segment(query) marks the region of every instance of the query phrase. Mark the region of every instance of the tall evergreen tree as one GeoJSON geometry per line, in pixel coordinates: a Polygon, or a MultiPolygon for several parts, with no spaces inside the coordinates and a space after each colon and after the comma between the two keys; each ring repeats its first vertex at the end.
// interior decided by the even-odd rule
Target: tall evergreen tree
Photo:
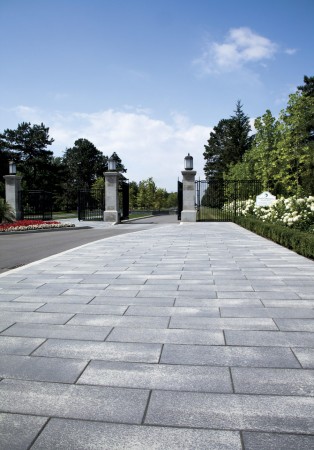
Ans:
{"type": "Polygon", "coordinates": [[[49,135],[49,129],[42,122],[40,125],[23,122],[15,130],[7,129],[0,135],[0,146],[2,154],[5,158],[14,159],[17,164],[17,169],[23,176],[23,183],[30,189],[43,189],[47,183],[47,179],[51,171],[53,171],[53,152],[46,149],[55,141],[49,135]]]}
{"type": "Polygon", "coordinates": [[[210,133],[210,137],[206,146],[205,144],[205,151],[203,155],[205,159],[204,173],[205,173],[207,179],[222,179],[224,171],[226,167],[225,156],[228,153],[229,141],[230,120],[226,119],[222,119],[213,129],[214,130],[210,133]]]}
{"type": "Polygon", "coordinates": [[[229,153],[226,159],[230,161],[228,164],[237,162],[241,160],[244,153],[250,149],[252,144],[251,128],[249,118],[243,111],[243,106],[239,100],[236,105],[236,109],[233,116],[231,116],[230,121],[231,128],[230,129],[230,149],[229,153]]]}
{"type": "Polygon", "coordinates": [[[81,188],[90,188],[94,181],[99,177],[101,177],[106,169],[107,163],[107,158],[89,140],[81,138],[75,141],[74,146],[71,148],[66,149],[63,159],[63,161],[67,168],[67,173],[68,183],[76,189],[81,188]]]}
{"type": "Polygon", "coordinates": [[[304,78],[304,85],[300,86],[298,86],[298,90],[301,91],[302,94],[308,96],[314,96],[314,76],[309,77],[305,75],[304,78]]]}
{"type": "Polygon", "coordinates": [[[203,153],[205,160],[204,172],[208,180],[213,179],[218,180],[223,179],[223,175],[228,172],[230,166],[240,161],[245,152],[252,146],[252,138],[250,135],[251,129],[248,116],[245,115],[243,111],[243,106],[240,101],[238,101],[233,115],[228,119],[223,119],[219,121],[218,125],[214,127],[213,132],[210,133],[210,137],[203,153]]]}

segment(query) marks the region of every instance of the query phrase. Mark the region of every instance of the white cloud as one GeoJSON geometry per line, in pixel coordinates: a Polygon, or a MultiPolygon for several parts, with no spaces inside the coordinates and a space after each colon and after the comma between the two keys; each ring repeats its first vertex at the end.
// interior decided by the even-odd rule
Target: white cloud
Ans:
{"type": "Polygon", "coordinates": [[[289,55],[294,55],[297,51],[297,49],[293,48],[287,48],[286,50],[285,48],[285,53],[289,55]]]}
{"type": "Polygon", "coordinates": [[[206,48],[201,57],[194,61],[194,64],[199,67],[203,74],[208,74],[226,72],[230,72],[241,68],[247,64],[257,62],[261,63],[265,60],[273,57],[278,49],[277,45],[267,38],[257,34],[247,27],[236,28],[230,29],[223,43],[211,42],[207,43],[206,48]]]}
{"type": "Polygon", "coordinates": [[[23,105],[18,105],[17,107],[13,108],[12,107],[12,112],[15,114],[18,119],[23,121],[26,122],[37,123],[41,123],[41,113],[39,109],[35,107],[31,107],[23,105]]]}
{"type": "Polygon", "coordinates": [[[189,152],[194,158],[194,165],[198,177],[204,178],[203,171],[204,161],[203,157],[204,145],[209,137],[211,129],[200,125],[194,124],[184,115],[177,113],[173,113],[170,121],[158,120],[143,112],[130,112],[123,110],[119,111],[111,109],[88,114],[79,112],[65,113],[56,112],[52,113],[37,111],[33,108],[29,109],[30,116],[40,118],[34,122],[27,115],[27,107],[17,107],[16,113],[24,113],[23,120],[38,123],[43,122],[50,130],[50,136],[55,139],[52,149],[56,156],[61,156],[66,148],[72,147],[76,139],[85,138],[89,140],[106,155],[110,156],[115,150],[127,169],[127,177],[132,181],[139,181],[149,177],[153,177],[158,187],[166,188],[169,192],[176,190],[177,182],[184,167],[184,158],[189,152]]]}

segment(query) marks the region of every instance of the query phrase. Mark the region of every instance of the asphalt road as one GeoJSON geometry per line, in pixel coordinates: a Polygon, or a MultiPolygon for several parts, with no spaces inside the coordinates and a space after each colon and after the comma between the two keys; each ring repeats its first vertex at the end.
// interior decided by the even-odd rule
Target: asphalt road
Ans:
{"type": "Polygon", "coordinates": [[[138,231],[157,226],[163,226],[164,224],[177,222],[176,216],[157,216],[125,223],[120,225],[101,228],[69,228],[50,231],[27,232],[0,234],[0,274],[12,269],[82,245],[102,239],[122,234],[138,231]]]}

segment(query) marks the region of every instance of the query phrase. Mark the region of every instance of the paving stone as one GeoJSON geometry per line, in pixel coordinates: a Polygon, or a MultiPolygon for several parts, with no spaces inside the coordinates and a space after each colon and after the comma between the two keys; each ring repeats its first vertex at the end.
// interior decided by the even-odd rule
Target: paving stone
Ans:
{"type": "Polygon", "coordinates": [[[73,314],[44,313],[32,312],[21,312],[5,311],[1,311],[1,320],[6,322],[10,321],[15,322],[44,323],[59,324],[64,324],[73,317],[73,314]]]}
{"type": "MultiPolygon", "coordinates": [[[[281,331],[298,331],[313,332],[314,334],[314,320],[312,319],[276,319],[275,321],[278,327],[281,331]]],[[[314,310],[311,311],[314,313],[314,310]]]]}
{"type": "Polygon", "coordinates": [[[299,309],[308,308],[314,308],[314,299],[312,300],[263,300],[263,302],[262,302],[265,306],[270,308],[275,307],[282,308],[280,307],[291,308],[301,308],[299,309]]]}
{"type": "Polygon", "coordinates": [[[286,369],[285,370],[279,369],[251,368],[231,368],[232,375],[235,391],[236,393],[257,394],[284,395],[314,396],[314,370],[286,369]]]}
{"type": "MultiPolygon", "coordinates": [[[[314,309],[306,308],[290,308],[286,307],[276,308],[269,308],[241,307],[235,308],[221,307],[221,317],[258,317],[281,318],[314,318],[314,309]]],[[[274,321],[279,325],[277,320],[274,321]]]]}
{"type": "MultiPolygon", "coordinates": [[[[137,297],[148,297],[155,298],[153,297],[163,298],[161,297],[167,298],[171,298],[176,297],[180,295],[179,291],[175,290],[160,290],[155,287],[155,288],[151,285],[149,290],[141,291],[137,291],[137,297]]],[[[116,291],[120,293],[122,292],[120,291],[116,291]]],[[[199,294],[200,297],[203,294],[199,294]]],[[[204,296],[206,296],[205,293],[204,296]]]]}
{"type": "Polygon", "coordinates": [[[14,324],[14,321],[9,322],[11,321],[3,322],[1,320],[0,325],[0,333],[5,330],[7,329],[14,324]]]}
{"type": "MultiPolygon", "coordinates": [[[[196,280],[194,279],[205,281],[209,279],[212,275],[212,271],[208,271],[207,273],[199,273],[197,274],[193,273],[186,271],[188,272],[182,272],[182,275],[178,275],[179,278],[181,278],[181,280],[196,280]]],[[[166,276],[166,275],[167,274],[163,275],[166,276]]],[[[155,274],[154,276],[156,276],[155,274]]]]}
{"type": "Polygon", "coordinates": [[[153,391],[146,416],[145,423],[152,425],[194,427],[200,428],[242,430],[249,429],[253,431],[269,431],[295,433],[305,433],[310,434],[314,432],[314,424],[313,420],[314,410],[314,398],[304,397],[248,395],[200,393],[165,391],[153,391]]]}
{"type": "Polygon", "coordinates": [[[160,449],[183,450],[242,450],[241,442],[239,432],[196,429],[146,426],[102,423],[74,420],[56,419],[52,419],[41,434],[32,447],[32,450],[52,450],[56,449],[65,450],[73,449],[80,450],[85,450],[89,448],[96,450],[128,449],[145,450],[150,449],[155,450],[160,449]]]}
{"type": "Polygon", "coordinates": [[[168,329],[148,329],[120,328],[118,327],[113,329],[110,335],[107,339],[107,342],[111,341],[114,342],[131,342],[154,343],[190,344],[207,345],[224,345],[224,337],[221,330],[208,331],[200,330],[190,330],[168,329]]]}
{"type": "MultiPolygon", "coordinates": [[[[168,274],[160,275],[156,274],[148,275],[145,278],[149,281],[155,282],[153,281],[159,282],[159,280],[167,281],[166,280],[177,282],[175,281],[181,281],[181,274],[179,273],[177,274],[168,274]]],[[[131,278],[139,279],[144,278],[140,275],[135,275],[126,273],[122,273],[119,277],[119,279],[124,279],[126,280],[131,278]]]]}
{"type": "Polygon", "coordinates": [[[233,283],[233,280],[229,280],[229,282],[225,284],[222,284],[218,285],[217,283],[213,286],[212,287],[218,292],[225,292],[229,291],[236,292],[253,292],[253,290],[252,286],[248,283],[233,283]]]}
{"type": "Polygon", "coordinates": [[[278,329],[272,319],[266,318],[257,318],[249,320],[249,321],[245,318],[224,318],[190,317],[172,317],[170,323],[169,328],[184,328],[207,329],[226,329],[255,330],[271,330],[278,329]]]}
{"type": "MultiPolygon", "coordinates": [[[[12,295],[16,298],[22,295],[33,296],[46,295],[50,295],[46,293],[42,294],[44,293],[39,294],[39,291],[35,289],[15,289],[12,284],[10,287],[6,287],[5,290],[3,289],[4,290],[6,294],[12,295]]],[[[1,294],[1,290],[0,292],[1,294]]]]}
{"type": "Polygon", "coordinates": [[[159,284],[168,285],[184,286],[188,286],[193,287],[198,289],[200,285],[201,285],[204,290],[206,286],[212,286],[214,283],[214,279],[199,279],[195,278],[191,279],[181,279],[177,280],[171,279],[159,279],[161,278],[156,279],[148,278],[145,284],[148,285],[158,286],[159,284]]]}
{"type": "Polygon", "coordinates": [[[38,283],[27,283],[29,282],[21,283],[23,282],[17,283],[12,282],[9,284],[3,283],[1,279],[0,281],[0,284],[1,288],[12,289],[13,289],[16,291],[31,290],[36,289],[43,285],[43,282],[38,283]]]}
{"type": "Polygon", "coordinates": [[[71,287],[76,285],[75,284],[65,285],[67,284],[61,285],[56,285],[46,284],[42,286],[41,286],[36,289],[38,295],[46,295],[44,294],[53,295],[59,295],[66,291],[67,290],[73,288],[71,287]]]}
{"type": "MultiPolygon", "coordinates": [[[[112,290],[103,289],[105,290],[93,289],[89,289],[88,292],[90,295],[94,297],[99,296],[123,297],[135,297],[139,291],[137,289],[135,290],[118,290],[110,289],[112,290]]],[[[63,293],[64,297],[66,295],[77,296],[84,295],[86,294],[85,289],[70,289],[63,293]]]]}
{"type": "Polygon", "coordinates": [[[0,303],[0,307],[1,315],[3,311],[34,311],[44,305],[44,303],[30,303],[16,302],[10,301],[12,302],[2,302],[0,303]]]}
{"type": "Polygon", "coordinates": [[[293,348],[293,350],[300,363],[304,369],[310,369],[310,368],[314,369],[314,348],[293,348]]]}
{"type": "Polygon", "coordinates": [[[310,300],[314,300],[314,296],[312,292],[309,293],[305,293],[299,292],[299,297],[302,299],[307,300],[305,299],[310,300]]]}
{"type": "Polygon", "coordinates": [[[278,300],[288,299],[292,299],[290,300],[296,299],[300,299],[299,295],[291,291],[258,291],[257,294],[260,299],[265,300],[280,299],[278,300]]]}
{"type": "MultiPolygon", "coordinates": [[[[128,279],[122,278],[118,278],[111,280],[110,281],[110,287],[113,286],[124,286],[126,285],[134,287],[134,286],[138,286],[142,287],[147,281],[147,276],[143,276],[145,277],[131,278],[126,278],[128,279]]],[[[161,283],[164,284],[164,281],[161,283]]],[[[172,284],[176,284],[175,282],[172,284]]]]}
{"type": "Polygon", "coordinates": [[[127,363],[96,361],[92,361],[79,379],[77,384],[99,385],[119,387],[168,390],[175,390],[207,392],[233,393],[229,370],[227,367],[216,367],[173,365],[127,363]]]}
{"type": "Polygon", "coordinates": [[[78,314],[76,313],[85,314],[96,314],[103,315],[101,314],[116,315],[123,315],[127,308],[127,306],[113,305],[95,305],[87,304],[89,305],[75,304],[46,304],[38,309],[38,312],[61,313],[69,313],[78,314]]]}
{"type": "Polygon", "coordinates": [[[258,293],[254,291],[252,292],[248,292],[240,291],[242,292],[226,291],[219,291],[221,292],[217,292],[217,297],[220,299],[229,299],[227,298],[234,299],[238,299],[236,298],[243,299],[256,299],[260,300],[261,299],[258,293]]]}
{"type": "Polygon", "coordinates": [[[91,305],[96,304],[129,305],[127,306],[136,305],[159,306],[173,306],[175,301],[175,297],[171,298],[163,298],[153,297],[155,298],[147,297],[140,298],[136,297],[135,298],[117,297],[106,297],[96,296],[90,303],[91,305]]]}
{"type": "Polygon", "coordinates": [[[62,303],[66,304],[68,303],[83,304],[87,304],[95,297],[91,295],[69,296],[71,295],[43,296],[33,296],[31,297],[22,295],[12,302],[19,302],[32,303],[36,302],[45,304],[56,303],[62,303]]]}
{"type": "Polygon", "coordinates": [[[99,341],[104,341],[105,339],[112,329],[112,327],[97,327],[81,326],[61,325],[39,324],[19,323],[21,324],[15,324],[1,333],[4,336],[14,336],[37,337],[47,338],[68,339],[99,341]]]}
{"type": "Polygon", "coordinates": [[[243,441],[245,450],[309,450],[314,448],[314,436],[310,436],[300,435],[269,433],[247,432],[243,432],[243,441]]]}
{"type": "Polygon", "coordinates": [[[0,362],[0,377],[5,378],[41,381],[45,381],[67,383],[74,383],[87,364],[87,361],[69,359],[29,357],[27,356],[1,355],[0,362]]]}
{"type": "Polygon", "coordinates": [[[10,337],[0,335],[0,354],[3,355],[7,354],[18,355],[28,355],[32,352],[46,340],[44,339],[27,338],[21,337],[10,337]]]}
{"type": "Polygon", "coordinates": [[[249,307],[264,308],[264,306],[259,299],[233,299],[235,298],[229,299],[208,299],[180,298],[175,299],[175,306],[206,307],[236,307],[236,308],[240,307],[244,307],[248,306],[249,307]]]}
{"type": "Polygon", "coordinates": [[[93,359],[97,359],[111,361],[120,361],[139,362],[158,363],[161,350],[161,345],[148,343],[131,343],[109,342],[88,341],[52,339],[45,342],[37,351],[32,354],[35,356],[40,356],[66,358],[75,358],[88,360],[93,359]]]}
{"type": "Polygon", "coordinates": [[[3,380],[0,384],[0,401],[1,407],[8,412],[23,414],[34,414],[42,416],[50,416],[77,419],[83,419],[110,422],[122,422],[138,424],[141,423],[147,402],[149,390],[102,387],[97,386],[69,385],[55,383],[15,380],[3,380]]]}
{"type": "Polygon", "coordinates": [[[169,317],[164,317],[126,316],[93,315],[88,315],[78,314],[66,324],[71,325],[88,325],[95,326],[124,327],[147,328],[168,328],[169,317]]]}
{"type": "Polygon", "coordinates": [[[217,317],[220,317],[219,310],[217,307],[208,308],[186,307],[167,307],[145,306],[130,306],[126,312],[126,315],[137,316],[174,316],[178,315],[187,316],[217,317]]]}
{"type": "Polygon", "coordinates": [[[269,331],[246,331],[226,330],[225,334],[227,345],[260,346],[272,346],[276,347],[280,346],[285,347],[314,347],[314,333],[300,332],[269,331]]]}
{"type": "Polygon", "coordinates": [[[0,413],[0,446],[1,450],[28,450],[33,441],[47,422],[47,418],[15,414],[0,413]]]}
{"type": "Polygon", "coordinates": [[[162,353],[159,363],[174,364],[224,366],[253,367],[293,368],[300,368],[300,365],[291,350],[287,348],[265,347],[241,347],[221,346],[179,345],[165,344],[162,353]]]}
{"type": "Polygon", "coordinates": [[[21,297],[21,293],[17,294],[8,294],[7,295],[6,290],[3,289],[3,293],[0,289],[0,302],[8,302],[21,297]]]}

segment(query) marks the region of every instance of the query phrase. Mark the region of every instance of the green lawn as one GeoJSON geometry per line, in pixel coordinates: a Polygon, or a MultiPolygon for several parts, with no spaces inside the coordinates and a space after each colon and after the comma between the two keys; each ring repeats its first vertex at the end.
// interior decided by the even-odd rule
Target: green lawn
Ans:
{"type": "Polygon", "coordinates": [[[231,220],[232,219],[231,214],[228,213],[218,208],[213,208],[205,207],[201,206],[198,212],[197,217],[198,220],[203,221],[231,220]]]}
{"type": "Polygon", "coordinates": [[[55,220],[62,219],[66,219],[77,218],[78,216],[76,209],[75,211],[65,212],[60,211],[56,212],[53,212],[53,219],[55,220]]]}

